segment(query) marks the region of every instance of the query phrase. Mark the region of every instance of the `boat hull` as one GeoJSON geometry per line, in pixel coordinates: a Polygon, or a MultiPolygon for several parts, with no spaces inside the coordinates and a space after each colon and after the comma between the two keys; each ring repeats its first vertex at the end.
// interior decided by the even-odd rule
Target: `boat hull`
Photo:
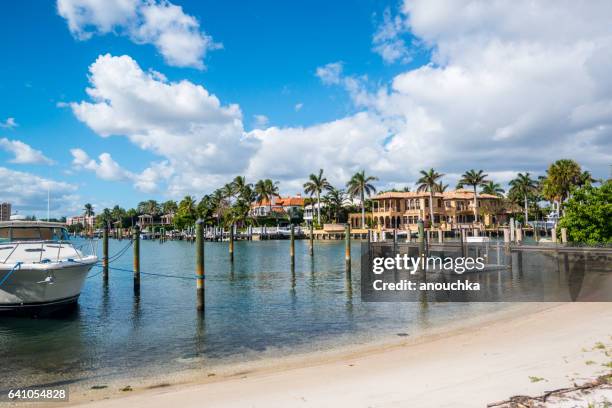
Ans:
{"type": "MultiPolygon", "coordinates": [[[[79,263],[63,262],[59,264],[25,264],[15,270],[8,278],[0,288],[0,312],[4,312],[20,310],[31,310],[43,308],[60,308],[75,303],[78,299],[87,276],[95,262],[79,263]]],[[[4,277],[10,270],[0,268],[0,277],[4,277]]]]}

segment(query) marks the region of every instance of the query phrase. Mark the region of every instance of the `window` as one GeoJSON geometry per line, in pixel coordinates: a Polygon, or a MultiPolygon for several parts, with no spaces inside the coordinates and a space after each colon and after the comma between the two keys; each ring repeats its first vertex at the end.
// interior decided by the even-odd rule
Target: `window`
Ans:
{"type": "Polygon", "coordinates": [[[40,240],[40,228],[11,228],[11,238],[14,240],[40,240]]]}
{"type": "Polygon", "coordinates": [[[8,242],[9,240],[9,228],[4,228],[0,229],[0,242],[8,242]]]}

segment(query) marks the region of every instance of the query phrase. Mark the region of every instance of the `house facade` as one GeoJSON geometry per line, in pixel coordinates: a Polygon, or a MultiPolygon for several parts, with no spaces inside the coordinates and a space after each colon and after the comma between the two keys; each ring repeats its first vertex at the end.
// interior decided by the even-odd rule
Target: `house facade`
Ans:
{"type": "Polygon", "coordinates": [[[265,200],[251,204],[251,209],[249,215],[253,217],[267,217],[273,215],[284,215],[304,208],[304,198],[299,194],[296,196],[290,196],[284,197],[278,196],[274,196],[271,201],[265,200]]]}
{"type": "Polygon", "coordinates": [[[93,215],[89,216],[81,215],[76,215],[78,216],[68,217],[66,220],[66,224],[69,226],[73,225],[77,225],[79,224],[87,228],[93,228],[95,224],[96,218],[97,217],[93,215]]]}
{"type": "MultiPolygon", "coordinates": [[[[474,192],[466,189],[457,190],[441,193],[434,193],[433,198],[433,223],[446,230],[477,226],[481,227],[506,223],[508,218],[503,199],[497,196],[482,193],[478,194],[478,219],[475,219],[474,210],[474,192]]],[[[424,220],[427,226],[431,224],[430,205],[430,196],[428,192],[386,192],[372,198],[373,206],[371,215],[374,226],[381,229],[392,229],[417,230],[417,223],[419,219],[424,220]]],[[[351,214],[351,223],[360,222],[356,214],[351,214]]]]}

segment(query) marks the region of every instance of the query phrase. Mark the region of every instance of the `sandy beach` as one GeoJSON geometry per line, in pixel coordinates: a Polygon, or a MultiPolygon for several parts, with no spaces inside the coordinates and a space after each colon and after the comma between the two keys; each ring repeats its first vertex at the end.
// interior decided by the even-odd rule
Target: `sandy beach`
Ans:
{"type": "Polygon", "coordinates": [[[190,407],[341,407],[478,407],[519,395],[538,395],[547,391],[583,383],[611,371],[609,365],[612,360],[612,306],[608,303],[569,303],[554,305],[523,304],[511,314],[494,320],[422,337],[348,353],[317,355],[277,366],[205,377],[195,382],[154,387],[134,387],[132,391],[102,390],[97,394],[89,392],[71,397],[72,405],[104,408],[119,407],[144,407],[148,408],[173,406],[190,407]]]}

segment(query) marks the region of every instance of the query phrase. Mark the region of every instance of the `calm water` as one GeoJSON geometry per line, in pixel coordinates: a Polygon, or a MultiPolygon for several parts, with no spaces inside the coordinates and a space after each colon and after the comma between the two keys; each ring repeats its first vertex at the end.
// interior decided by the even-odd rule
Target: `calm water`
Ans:
{"type": "MultiPolygon", "coordinates": [[[[297,241],[295,274],[289,269],[289,241],[263,241],[259,242],[236,242],[235,264],[230,266],[226,243],[206,243],[206,310],[204,320],[195,311],[195,283],[193,279],[182,280],[142,275],[140,298],[134,297],[131,272],[111,271],[109,286],[105,288],[101,274],[88,279],[76,310],[68,316],[52,319],[0,318],[0,388],[84,379],[103,382],[104,378],[135,375],[175,371],[187,368],[205,368],[209,365],[252,360],[290,353],[327,349],[335,345],[363,343],[400,333],[416,334],[426,328],[505,307],[498,303],[446,303],[423,305],[419,303],[366,303],[360,301],[359,243],[355,242],[351,281],[346,280],[344,268],[344,242],[318,241],[314,261],[308,254],[308,241],[297,241]]],[[[191,278],[194,274],[194,245],[176,240],[160,244],[156,241],[142,241],[141,271],[175,274],[191,278]]],[[[111,266],[131,269],[131,249],[111,266]]],[[[110,256],[125,246],[127,241],[111,241],[110,256]]]]}

